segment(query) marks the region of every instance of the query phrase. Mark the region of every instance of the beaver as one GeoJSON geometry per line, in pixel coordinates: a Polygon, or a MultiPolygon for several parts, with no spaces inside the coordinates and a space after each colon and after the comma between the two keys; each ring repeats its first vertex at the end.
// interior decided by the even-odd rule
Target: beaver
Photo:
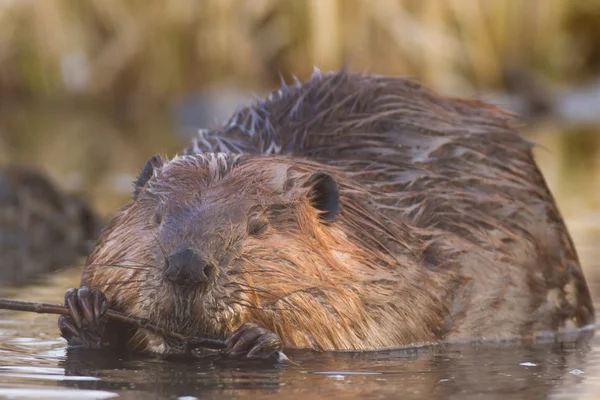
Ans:
{"type": "Polygon", "coordinates": [[[188,335],[227,338],[227,354],[239,357],[271,357],[284,346],[318,350],[369,350],[420,344],[461,341],[531,339],[541,332],[583,327],[594,322],[594,309],[576,250],[532,153],[533,145],[514,130],[513,116],[480,101],[442,97],[409,79],[349,73],[345,70],[324,74],[316,72],[308,81],[279,89],[267,99],[242,109],[218,130],[202,131],[193,144],[171,160],[156,155],[148,160],[135,184],[133,201],[121,209],[102,235],[82,276],[82,289],[70,289],[64,297],[72,315],[59,317],[59,329],[71,345],[96,347],[127,344],[131,348],[163,353],[182,352],[181,344],[142,329],[124,332],[108,325],[102,311],[108,307],[149,319],[153,324],[188,335]]]}
{"type": "Polygon", "coordinates": [[[0,167],[0,254],[2,254],[2,265],[0,269],[0,285],[18,285],[26,283],[37,274],[51,271],[71,264],[81,257],[87,256],[92,248],[90,244],[99,232],[100,219],[85,198],[77,194],[65,193],[55,185],[45,173],[31,166],[11,163],[0,167]]]}

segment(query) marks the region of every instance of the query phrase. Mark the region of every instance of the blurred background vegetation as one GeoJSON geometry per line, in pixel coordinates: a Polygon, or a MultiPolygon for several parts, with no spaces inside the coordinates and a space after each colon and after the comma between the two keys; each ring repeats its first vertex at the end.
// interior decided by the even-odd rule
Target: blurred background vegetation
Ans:
{"type": "Polygon", "coordinates": [[[588,0],[379,0],[166,0],[149,2],[142,0],[5,0],[1,3],[0,24],[0,55],[2,96],[17,96],[22,99],[44,99],[68,96],[80,96],[117,104],[125,102],[162,103],[215,82],[229,81],[253,88],[273,87],[279,80],[279,74],[305,76],[317,65],[326,70],[348,63],[352,69],[374,71],[381,74],[404,74],[415,76],[442,91],[488,90],[502,88],[505,69],[511,66],[530,68],[556,82],[565,83],[583,82],[597,72],[600,62],[600,3],[588,0]]]}
{"type": "Polygon", "coordinates": [[[315,65],[325,71],[347,65],[350,70],[381,74],[414,76],[440,93],[482,97],[525,115],[523,132],[539,143],[539,161],[571,225],[592,225],[600,230],[600,154],[600,0],[121,0],[1,0],[0,5],[0,160],[33,163],[48,171],[64,188],[85,192],[104,215],[109,215],[127,199],[131,179],[149,155],[158,152],[173,155],[198,127],[208,127],[225,119],[237,106],[278,87],[280,80],[307,79],[315,65]]]}

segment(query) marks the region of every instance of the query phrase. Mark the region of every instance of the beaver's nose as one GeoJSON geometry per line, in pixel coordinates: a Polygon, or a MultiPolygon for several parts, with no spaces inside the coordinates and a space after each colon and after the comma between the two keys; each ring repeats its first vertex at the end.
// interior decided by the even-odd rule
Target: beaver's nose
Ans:
{"type": "Polygon", "coordinates": [[[214,267],[210,265],[199,255],[190,249],[185,249],[170,255],[167,259],[165,274],[165,279],[170,282],[179,286],[186,287],[191,287],[198,286],[202,284],[208,283],[214,273],[214,267]]]}

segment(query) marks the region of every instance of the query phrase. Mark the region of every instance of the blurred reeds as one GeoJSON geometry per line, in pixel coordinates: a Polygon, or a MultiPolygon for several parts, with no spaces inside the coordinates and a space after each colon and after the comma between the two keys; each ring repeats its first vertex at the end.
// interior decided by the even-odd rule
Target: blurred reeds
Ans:
{"type": "Polygon", "coordinates": [[[352,70],[418,77],[427,84],[447,92],[497,89],[502,86],[504,69],[514,65],[532,69],[557,81],[573,81],[583,77],[600,63],[600,1],[583,0],[212,0],[5,0],[0,3],[0,98],[26,98],[82,96],[109,102],[127,100],[162,102],[215,81],[228,80],[254,89],[274,86],[280,73],[288,79],[291,74],[306,77],[315,65],[325,70],[338,68],[347,63],[352,70]]]}
{"type": "MultiPolygon", "coordinates": [[[[86,192],[106,216],[127,199],[132,177],[152,153],[174,154],[183,144],[178,142],[170,115],[174,100],[215,83],[224,83],[250,91],[263,92],[279,84],[280,74],[289,82],[292,74],[305,79],[316,65],[323,70],[337,69],[346,64],[354,71],[413,76],[444,93],[474,94],[505,89],[506,71],[514,67],[534,72],[554,83],[577,84],[600,73],[600,0],[116,0],[0,0],[0,161],[18,161],[42,167],[65,187],[86,192]]],[[[552,182],[574,181],[549,171],[552,182]]],[[[588,185],[595,194],[600,181],[588,185]]],[[[568,145],[558,147],[571,154],[568,145]]],[[[595,152],[585,159],[595,159],[595,152]]]]}

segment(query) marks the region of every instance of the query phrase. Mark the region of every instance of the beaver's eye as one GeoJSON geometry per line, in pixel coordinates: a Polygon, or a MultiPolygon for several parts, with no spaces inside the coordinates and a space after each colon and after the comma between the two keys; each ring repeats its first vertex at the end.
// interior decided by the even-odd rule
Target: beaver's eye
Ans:
{"type": "Polygon", "coordinates": [[[152,217],[152,223],[157,226],[159,226],[162,222],[163,219],[162,214],[157,212],[152,217]]]}
{"type": "Polygon", "coordinates": [[[248,223],[248,234],[256,236],[258,236],[266,232],[268,228],[268,222],[266,217],[262,216],[254,218],[252,218],[248,223]]]}

